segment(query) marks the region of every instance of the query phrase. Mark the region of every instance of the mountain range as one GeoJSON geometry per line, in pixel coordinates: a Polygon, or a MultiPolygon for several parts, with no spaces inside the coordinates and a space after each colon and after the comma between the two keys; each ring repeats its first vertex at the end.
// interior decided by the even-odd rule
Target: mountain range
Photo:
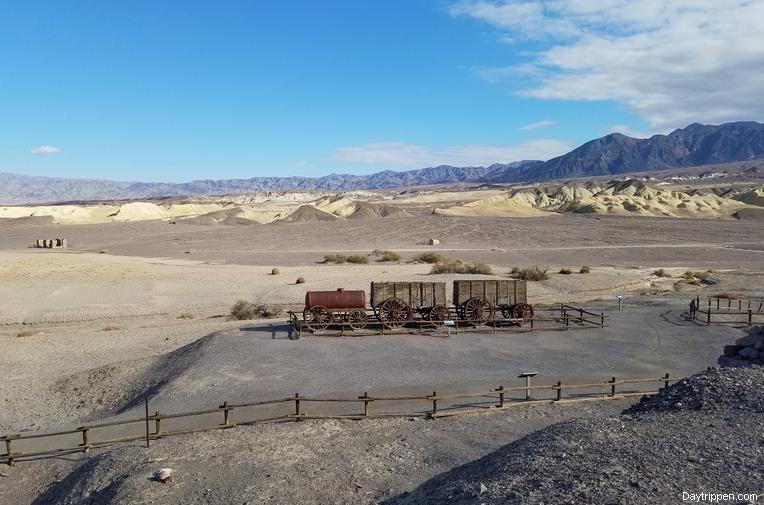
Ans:
{"type": "Polygon", "coordinates": [[[454,183],[481,183],[492,184],[534,182],[561,179],[624,174],[631,172],[683,168],[764,158],[764,124],[753,122],[735,122],[717,126],[693,124],[665,135],[655,135],[646,140],[615,133],[590,141],[566,154],[546,161],[530,160],[479,167],[457,167],[445,165],[401,172],[388,170],[367,175],[333,174],[321,177],[256,177],[248,179],[200,180],[184,183],[123,182],[106,180],[53,178],[0,173],[0,203],[9,204],[152,198],[193,195],[215,195],[282,190],[311,190],[340,191],[454,183]]]}

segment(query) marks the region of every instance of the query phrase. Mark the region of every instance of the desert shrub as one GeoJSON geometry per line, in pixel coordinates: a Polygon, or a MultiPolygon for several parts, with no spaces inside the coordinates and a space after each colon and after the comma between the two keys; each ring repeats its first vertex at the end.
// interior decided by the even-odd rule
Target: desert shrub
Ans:
{"type": "Polygon", "coordinates": [[[561,268],[558,273],[561,274],[568,275],[572,274],[572,270],[568,268],[561,268]]]}
{"type": "Polygon", "coordinates": [[[437,253],[431,252],[426,252],[414,256],[411,261],[418,263],[426,263],[431,264],[442,263],[446,261],[445,257],[437,253]]]}
{"type": "Polygon", "coordinates": [[[306,282],[304,278],[305,277],[299,276],[295,283],[298,284],[304,284],[306,282]]]}
{"type": "Polygon", "coordinates": [[[323,263],[345,263],[347,260],[347,256],[343,255],[336,254],[332,254],[330,255],[326,255],[325,254],[323,263]]]}
{"type": "Polygon", "coordinates": [[[194,319],[194,315],[190,313],[183,313],[179,315],[177,319],[187,320],[192,319],[194,319]]]}
{"type": "Polygon", "coordinates": [[[579,271],[579,274],[589,274],[591,271],[591,267],[587,265],[585,265],[581,267],[579,271]]]}
{"type": "Polygon", "coordinates": [[[39,333],[39,331],[33,330],[24,330],[17,334],[17,337],[30,337],[35,335],[39,333]]]}
{"type": "Polygon", "coordinates": [[[122,329],[122,328],[115,326],[107,326],[103,328],[102,331],[106,331],[108,332],[113,331],[117,331],[122,329]]]}
{"type": "Polygon", "coordinates": [[[693,280],[695,277],[693,272],[691,271],[686,271],[681,277],[688,281],[693,280]]]}
{"type": "Polygon", "coordinates": [[[723,292],[715,296],[718,298],[732,300],[737,300],[742,298],[742,297],[739,293],[731,292],[723,292]]]}
{"type": "Polygon", "coordinates": [[[276,317],[281,314],[282,310],[280,307],[271,306],[264,304],[256,304],[243,300],[239,300],[232,306],[230,314],[232,319],[239,320],[244,320],[276,317]]]}
{"type": "Polygon", "coordinates": [[[686,279],[686,283],[688,284],[697,286],[700,285],[700,281],[697,279],[693,277],[694,278],[686,279]]]}
{"type": "Polygon", "coordinates": [[[278,275],[280,274],[280,270],[276,267],[273,267],[271,273],[271,275],[278,275]]]}
{"type": "Polygon", "coordinates": [[[368,264],[369,260],[367,256],[359,255],[351,255],[346,258],[346,262],[348,263],[355,264],[368,264]]]}
{"type": "Polygon", "coordinates": [[[673,276],[672,275],[661,268],[662,269],[655,270],[653,273],[654,276],[665,278],[670,278],[673,276]]]}
{"type": "Polygon", "coordinates": [[[531,266],[520,271],[517,275],[517,277],[523,280],[530,281],[539,281],[546,280],[550,278],[547,268],[538,266],[531,266]]]}
{"type": "Polygon", "coordinates": [[[468,274],[473,274],[492,275],[492,270],[489,265],[482,262],[466,263],[460,260],[444,260],[443,262],[433,264],[430,274],[445,274],[449,273],[468,274]]]}
{"type": "Polygon", "coordinates": [[[375,250],[371,253],[377,257],[379,262],[397,262],[402,260],[401,256],[397,253],[393,251],[385,250],[375,250]]]}
{"type": "Polygon", "coordinates": [[[514,276],[518,276],[521,272],[521,270],[519,267],[515,266],[510,271],[510,275],[514,276]]]}

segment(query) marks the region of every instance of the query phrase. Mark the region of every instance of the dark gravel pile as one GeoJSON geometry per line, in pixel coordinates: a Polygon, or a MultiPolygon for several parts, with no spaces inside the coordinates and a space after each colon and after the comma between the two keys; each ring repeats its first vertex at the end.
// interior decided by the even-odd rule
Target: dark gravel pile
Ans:
{"type": "Polygon", "coordinates": [[[626,413],[640,413],[657,411],[696,410],[746,410],[760,413],[764,412],[764,366],[751,366],[742,369],[712,368],[680,381],[668,388],[663,389],[658,395],[643,398],[642,401],[628,409],[626,413]]]}
{"type": "MultiPolygon", "coordinates": [[[[630,504],[682,503],[682,493],[764,493],[764,418],[761,414],[763,369],[756,367],[751,369],[708,370],[669,388],[657,398],[644,401],[620,416],[597,419],[579,419],[552,425],[506,446],[483,458],[435,477],[412,492],[387,501],[385,505],[424,504],[630,504]],[[673,407],[679,402],[689,408],[673,407]]],[[[747,503],[740,499],[722,503],[747,503]]]]}

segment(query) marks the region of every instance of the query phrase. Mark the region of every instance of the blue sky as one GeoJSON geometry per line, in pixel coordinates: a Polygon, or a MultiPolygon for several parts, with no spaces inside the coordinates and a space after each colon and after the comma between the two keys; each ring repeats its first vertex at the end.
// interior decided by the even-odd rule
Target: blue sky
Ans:
{"type": "Polygon", "coordinates": [[[587,0],[561,0],[553,9],[541,1],[341,1],[329,2],[183,1],[71,2],[4,2],[0,14],[0,173],[158,181],[338,173],[368,173],[388,168],[399,170],[444,163],[467,165],[553,157],[585,141],[615,130],[644,136],[692,123],[761,118],[762,49],[752,42],[728,54],[727,44],[749,36],[758,41],[761,27],[761,2],[728,3],[722,13],[717,2],[677,2],[673,9],[650,2],[629,14],[625,0],[608,0],[595,9],[587,0]],[[732,89],[706,77],[725,69],[731,82],[744,66],[747,83],[732,89]],[[735,29],[722,22],[709,35],[708,24],[715,19],[728,20],[735,29]],[[700,50],[691,48],[692,37],[706,41],[700,50]]]}

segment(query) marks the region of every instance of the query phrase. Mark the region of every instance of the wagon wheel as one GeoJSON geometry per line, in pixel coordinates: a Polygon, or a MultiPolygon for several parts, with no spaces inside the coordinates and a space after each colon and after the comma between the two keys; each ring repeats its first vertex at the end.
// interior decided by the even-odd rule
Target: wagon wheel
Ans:
{"type": "Polygon", "coordinates": [[[325,330],[333,320],[334,318],[332,313],[325,307],[319,305],[308,308],[306,308],[303,314],[304,320],[309,329],[313,331],[325,330]]]}
{"type": "Polygon", "coordinates": [[[436,305],[430,309],[427,315],[429,321],[441,322],[449,318],[450,313],[447,307],[443,305],[436,305]]]}
{"type": "Polygon", "coordinates": [[[517,319],[523,319],[523,322],[527,322],[533,317],[534,313],[533,308],[531,305],[524,303],[520,303],[515,305],[512,312],[512,316],[517,319]]]}
{"type": "Polygon", "coordinates": [[[384,301],[378,308],[378,317],[388,328],[397,328],[403,326],[408,319],[408,315],[409,309],[407,305],[403,300],[396,298],[391,298],[384,301]]]}
{"type": "Polygon", "coordinates": [[[347,316],[347,321],[350,327],[354,330],[359,330],[365,328],[368,320],[367,316],[365,311],[356,309],[349,312],[347,316]]]}
{"type": "Polygon", "coordinates": [[[469,320],[472,323],[477,325],[494,318],[494,309],[488,300],[482,297],[475,297],[468,300],[464,305],[463,310],[465,319],[469,320]]]}
{"type": "Polygon", "coordinates": [[[501,313],[503,318],[508,319],[512,318],[513,316],[513,312],[514,306],[512,305],[508,305],[504,304],[506,305],[501,305],[501,313]]]}

